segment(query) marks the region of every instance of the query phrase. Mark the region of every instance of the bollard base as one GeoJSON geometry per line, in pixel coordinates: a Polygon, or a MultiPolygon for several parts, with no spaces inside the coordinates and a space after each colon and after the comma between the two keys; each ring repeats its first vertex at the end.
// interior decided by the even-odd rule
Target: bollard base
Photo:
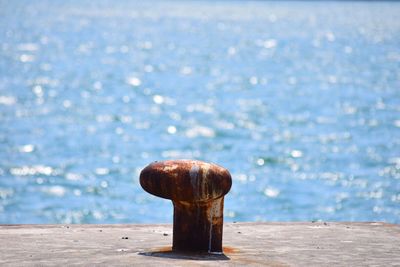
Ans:
{"type": "Polygon", "coordinates": [[[196,203],[174,202],[173,246],[173,251],[205,252],[210,253],[222,253],[222,242],[223,220],[223,211],[224,197],[210,201],[201,203],[196,203]]]}

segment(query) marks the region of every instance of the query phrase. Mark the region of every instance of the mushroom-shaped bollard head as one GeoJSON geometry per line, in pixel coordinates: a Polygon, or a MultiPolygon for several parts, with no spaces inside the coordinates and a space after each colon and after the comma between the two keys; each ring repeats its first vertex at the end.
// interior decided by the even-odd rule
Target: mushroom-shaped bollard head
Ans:
{"type": "Polygon", "coordinates": [[[224,168],[214,164],[191,160],[173,160],[169,161],[155,162],[143,169],[140,175],[140,184],[145,190],[151,194],[174,201],[199,202],[205,202],[222,197],[229,191],[232,183],[231,177],[228,171],[224,168]]]}
{"type": "Polygon", "coordinates": [[[232,180],[229,172],[224,168],[218,165],[194,160],[173,160],[169,161],[157,162],[152,163],[143,169],[140,175],[140,185],[148,192],[156,196],[172,200],[174,207],[173,250],[178,251],[193,251],[215,253],[222,253],[222,247],[223,205],[224,199],[224,195],[228,193],[232,184],[232,180]]]}

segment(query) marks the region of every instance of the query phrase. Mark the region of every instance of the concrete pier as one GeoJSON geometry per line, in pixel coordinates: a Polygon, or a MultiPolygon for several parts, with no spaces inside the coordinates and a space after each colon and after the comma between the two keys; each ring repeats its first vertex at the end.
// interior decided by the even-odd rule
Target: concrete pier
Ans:
{"type": "Polygon", "coordinates": [[[171,251],[172,237],[172,225],[12,225],[0,225],[0,266],[70,266],[74,265],[95,266],[219,266],[223,265],[232,266],[394,266],[400,266],[400,225],[380,223],[308,223],[224,223],[223,245],[224,253],[220,255],[194,254],[180,254],[171,251]]]}

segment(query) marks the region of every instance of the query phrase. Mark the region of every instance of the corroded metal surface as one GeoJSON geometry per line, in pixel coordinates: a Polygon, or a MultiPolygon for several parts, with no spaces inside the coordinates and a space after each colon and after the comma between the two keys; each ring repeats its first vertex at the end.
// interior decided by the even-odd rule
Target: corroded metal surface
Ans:
{"type": "Polygon", "coordinates": [[[180,251],[194,251],[214,253],[222,253],[222,239],[224,195],[229,192],[232,184],[231,176],[227,170],[222,167],[215,164],[192,160],[175,160],[173,161],[154,162],[143,169],[140,175],[140,184],[147,192],[160,197],[172,200],[174,207],[173,250],[180,251]]]}
{"type": "Polygon", "coordinates": [[[207,201],[224,196],[230,189],[232,183],[230,174],[226,169],[215,164],[207,163],[201,161],[191,160],[172,160],[168,161],[156,162],[150,164],[141,171],[140,178],[140,182],[143,188],[148,192],[157,196],[175,201],[183,201],[192,202],[207,201]]]}

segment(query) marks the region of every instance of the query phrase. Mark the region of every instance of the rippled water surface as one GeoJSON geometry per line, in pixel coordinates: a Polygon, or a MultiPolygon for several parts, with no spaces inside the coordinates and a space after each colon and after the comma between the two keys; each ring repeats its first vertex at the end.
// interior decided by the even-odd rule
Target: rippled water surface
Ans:
{"type": "Polygon", "coordinates": [[[144,193],[138,182],[139,171],[151,161],[178,158],[194,158],[218,163],[231,171],[234,183],[225,203],[225,220],[230,221],[302,221],[319,220],[400,222],[400,2],[300,2],[194,1],[134,2],[128,1],[10,1],[0,0],[0,223],[111,223],[172,222],[171,202],[144,193]]]}

